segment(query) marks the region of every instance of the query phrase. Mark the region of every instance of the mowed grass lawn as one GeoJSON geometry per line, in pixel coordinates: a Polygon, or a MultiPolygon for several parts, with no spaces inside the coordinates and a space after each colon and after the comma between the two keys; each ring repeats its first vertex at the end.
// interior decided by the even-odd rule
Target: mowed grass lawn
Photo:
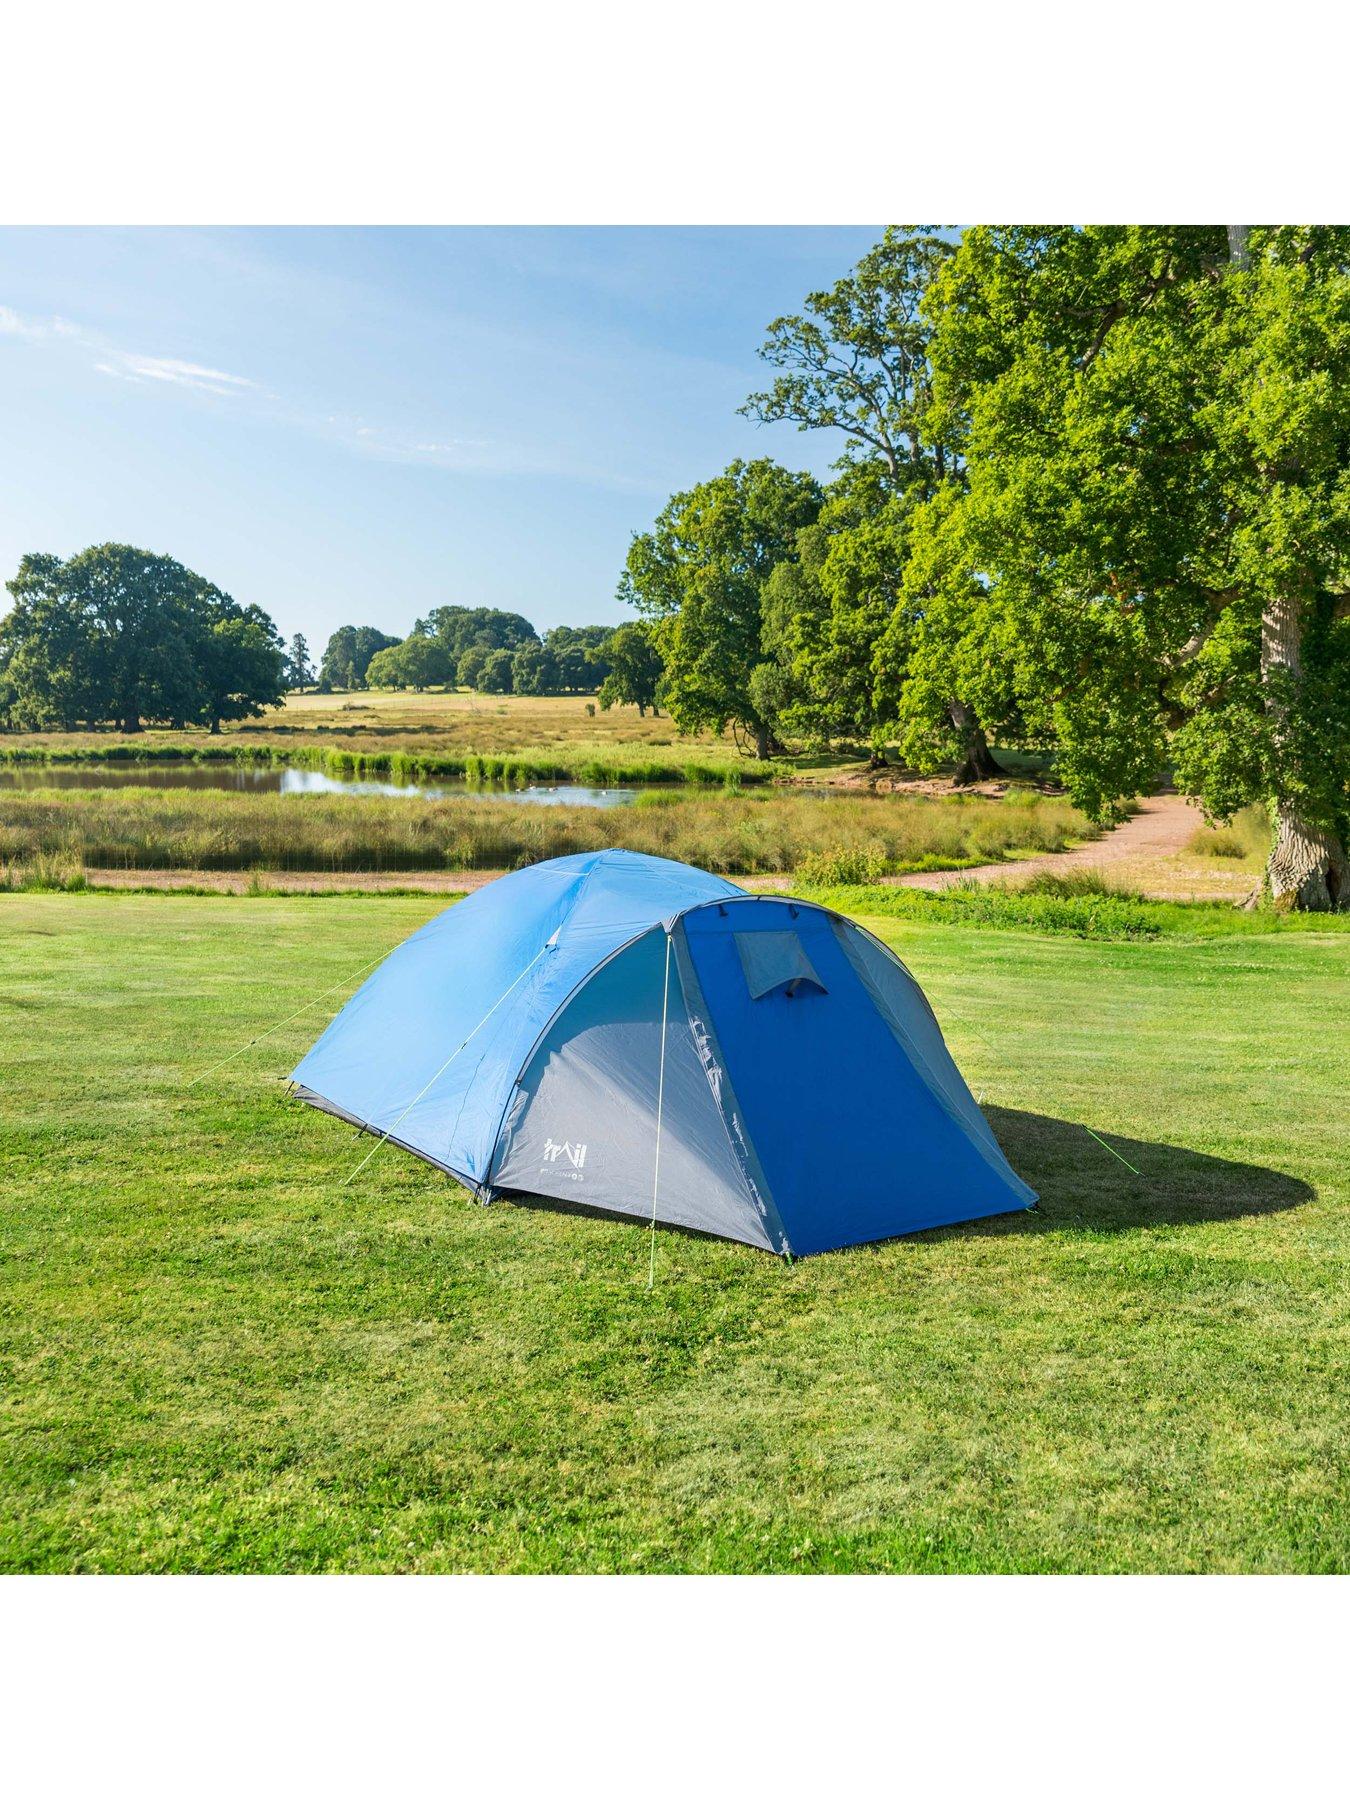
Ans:
{"type": "Polygon", "coordinates": [[[402,939],[441,903],[427,898],[246,899],[91,894],[0,896],[2,1327],[0,1566],[9,1571],[1343,1570],[1350,1566],[1350,1186],[1345,1151],[1345,1000],[1350,934],[1121,943],[878,921],[924,983],[1016,1166],[1043,1194],[1040,1212],[787,1265],[739,1246],[662,1232],[654,1291],[647,1292],[648,1236],[632,1224],[501,1204],[483,1211],[434,1171],[389,1148],[343,1187],[371,1140],[286,1098],[280,1076],[324,1022],[326,1003],[188,1090],[194,1074],[402,939]],[[1135,1174],[1082,1129],[1086,1121],[1140,1172],[1135,1174]]]}

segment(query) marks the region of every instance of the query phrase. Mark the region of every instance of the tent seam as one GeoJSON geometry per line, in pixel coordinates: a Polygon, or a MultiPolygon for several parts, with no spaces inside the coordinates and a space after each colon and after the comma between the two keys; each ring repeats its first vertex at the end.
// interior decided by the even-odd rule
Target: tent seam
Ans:
{"type": "MultiPolygon", "coordinates": [[[[699,1060],[734,1163],[740,1172],[752,1203],[761,1193],[766,1225],[776,1225],[782,1248],[777,1254],[793,1254],[782,1217],[761,1164],[759,1181],[746,1172],[744,1157],[737,1146],[726,1117],[726,1110],[710,1079],[701,1055],[699,1060]]],[[[693,966],[686,933],[683,945],[684,957],[689,960],[691,974],[698,989],[705,1032],[709,1040],[717,1044],[720,1068],[728,1090],[734,1093],[729,1069],[712,1021],[697,973],[693,966]]],[[[687,1028],[693,1036],[689,997],[684,978],[683,960],[678,953],[675,958],[687,1028]]],[[[687,908],[676,916],[675,924],[680,925],[687,913],[702,909],[698,907],[687,908]]],[[[695,1038],[695,1050],[697,1055],[697,1042],[695,1038]]]]}

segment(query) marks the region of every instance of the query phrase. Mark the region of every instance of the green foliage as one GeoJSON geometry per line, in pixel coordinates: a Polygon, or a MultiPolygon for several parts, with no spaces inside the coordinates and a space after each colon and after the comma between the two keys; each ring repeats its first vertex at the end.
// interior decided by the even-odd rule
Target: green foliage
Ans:
{"type": "Polygon", "coordinates": [[[409,688],[419,691],[449,681],[453,668],[443,645],[436,639],[416,631],[406,639],[376,652],[367,665],[364,678],[366,687],[375,688],[409,688]]]}
{"type": "Polygon", "coordinates": [[[794,554],[797,533],[817,517],[821,491],[810,475],[789,473],[768,459],[733,463],[724,474],[670,499],[650,532],[633,537],[619,594],[653,620],[665,669],[664,696],[668,710],[682,730],[740,728],[750,735],[761,759],[773,753],[772,724],[757,708],[750,689],[753,671],[767,660],[761,631],[764,588],[776,566],[794,554]]]}
{"type": "Polygon", "coordinates": [[[435,639],[445,654],[448,666],[457,667],[464,654],[474,645],[489,651],[496,649],[514,650],[522,645],[537,641],[537,634],[532,624],[520,614],[487,607],[442,606],[432,609],[427,616],[416,621],[413,631],[435,639]]]}
{"type": "Polygon", "coordinates": [[[780,733],[819,748],[839,740],[872,740],[884,717],[877,704],[876,647],[899,605],[908,545],[908,522],[915,503],[913,492],[896,492],[876,464],[848,466],[828,491],[818,520],[797,534],[796,558],[775,568],[765,588],[763,644],[787,679],[777,691],[780,733]]]}
{"type": "Polygon", "coordinates": [[[926,290],[953,252],[953,244],[930,231],[892,227],[851,273],[828,290],[807,295],[805,313],[775,319],[759,355],[780,372],[769,390],[752,395],[740,411],[764,423],[791,421],[801,430],[836,429],[844,433],[849,461],[880,462],[897,492],[916,485],[925,492],[944,477],[947,459],[943,445],[925,439],[923,423],[928,401],[928,323],[921,309],[926,290]]]}
{"type": "Polygon", "coordinates": [[[326,688],[359,689],[364,685],[369,664],[375,655],[398,644],[401,640],[370,626],[357,627],[346,624],[330,636],[321,660],[320,681],[326,688]]]}
{"type": "Polygon", "coordinates": [[[888,861],[883,843],[873,841],[865,844],[849,846],[834,846],[808,852],[799,862],[796,873],[799,886],[806,888],[819,887],[852,887],[877,882],[887,871],[888,861]]]}
{"type": "MultiPolygon", "coordinates": [[[[1150,939],[1161,935],[1164,927],[1151,902],[1092,883],[1054,881],[1049,884],[1030,882],[1017,887],[957,880],[939,890],[891,887],[860,893],[839,883],[810,886],[810,897],[872,915],[998,929],[1019,928],[1089,937],[1150,939]],[[839,889],[837,901],[830,900],[831,887],[839,889]]],[[[1197,909],[1179,908],[1183,916],[1197,909]]]]}
{"type": "Polygon", "coordinates": [[[960,447],[969,490],[927,508],[905,586],[923,610],[896,705],[911,734],[922,733],[935,693],[959,686],[986,719],[1020,715],[1027,739],[1057,746],[1057,771],[1092,816],[1107,819],[1121,799],[1146,789],[1169,758],[1180,780],[1220,819],[1260,800],[1293,810],[1309,828],[1343,833],[1350,759],[1350,624],[1342,598],[1350,569],[1350,234],[1337,228],[1254,229],[1250,268],[1231,263],[1223,227],[1208,227],[974,228],[930,292],[935,400],[932,428],[960,447]],[[1263,620],[1270,657],[1262,667],[1263,620]]]}
{"type": "Polygon", "coordinates": [[[125,731],[138,733],[144,722],[208,725],[214,732],[221,722],[254,716],[281,701],[286,673],[282,643],[269,617],[255,605],[244,606],[171,558],[123,545],[104,543],[64,561],[49,555],[26,555],[8,588],[15,604],[0,624],[0,720],[11,729],[66,729],[112,721],[125,731]]]}
{"type": "Polygon", "coordinates": [[[933,891],[912,887],[805,886],[800,880],[793,884],[812,899],[871,918],[1117,940],[1252,938],[1283,931],[1350,932],[1350,917],[1246,910],[1228,904],[1153,900],[1086,876],[1042,875],[1018,885],[957,880],[933,891]]]}
{"type": "Polygon", "coordinates": [[[481,674],[492,651],[488,644],[481,642],[469,644],[459,655],[456,666],[456,681],[461,687],[477,688],[481,674]]]}
{"type": "Polygon", "coordinates": [[[285,677],[288,688],[300,692],[315,683],[316,673],[311,663],[308,644],[304,634],[296,633],[292,639],[286,662],[285,677]]]}
{"type": "Polygon", "coordinates": [[[515,650],[512,657],[512,692],[525,696],[537,696],[557,693],[559,689],[557,663],[551,651],[544,643],[525,643],[515,650]]]}
{"type": "Polygon", "coordinates": [[[206,630],[194,633],[194,649],[203,697],[198,716],[217,732],[222,722],[257,716],[281,702],[285,686],[283,644],[268,615],[254,604],[242,608],[214,589],[206,607],[206,630]]]}
{"type": "Polygon", "coordinates": [[[607,670],[598,691],[600,708],[607,711],[614,705],[634,704],[642,718],[649,707],[655,716],[659,710],[658,703],[664,671],[659,648],[653,631],[642,622],[632,621],[617,627],[604,640],[603,655],[607,670]]]}
{"type": "Polygon", "coordinates": [[[509,694],[512,690],[514,653],[508,648],[499,648],[488,652],[480,668],[474,685],[480,692],[490,694],[509,694]]]}
{"type": "MultiPolygon", "coordinates": [[[[915,609],[901,604],[911,518],[916,506],[961,478],[959,461],[931,426],[930,323],[922,307],[927,290],[953,253],[954,245],[929,231],[891,228],[877,247],[831,290],[807,296],[807,313],[775,320],[761,355],[780,371],[770,390],[752,396],[741,410],[764,422],[793,421],[801,430],[836,429],[844,434],[846,451],[818,524],[799,535],[797,561],[775,570],[766,598],[767,642],[790,679],[792,693],[780,692],[783,729],[816,745],[841,737],[878,741],[883,723],[893,719],[915,609]],[[887,656],[878,668],[879,644],[887,639],[887,656]]],[[[947,692],[934,712],[942,758],[966,751],[969,731],[954,731],[947,692]]]]}
{"type": "Polygon", "coordinates": [[[594,692],[610,671],[605,649],[612,628],[601,626],[556,626],[547,631],[544,642],[555,669],[555,685],[549,692],[594,692]]]}

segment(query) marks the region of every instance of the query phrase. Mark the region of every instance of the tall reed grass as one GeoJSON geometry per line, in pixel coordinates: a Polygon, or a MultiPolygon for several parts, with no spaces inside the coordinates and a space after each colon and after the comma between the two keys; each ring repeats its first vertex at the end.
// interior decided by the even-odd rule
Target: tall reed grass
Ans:
{"type": "Polygon", "coordinates": [[[233,741],[216,744],[121,740],[100,746],[0,745],[0,765],[33,766],[79,764],[234,764],[252,767],[294,767],[318,770],[338,778],[366,778],[408,783],[450,779],[511,785],[563,781],[599,786],[674,783],[711,786],[769,782],[781,771],[765,764],[733,769],[728,760],[615,752],[587,744],[501,754],[402,750],[365,751],[326,746],[299,746],[233,741]]]}
{"type": "Polygon", "coordinates": [[[850,866],[869,879],[884,871],[996,861],[1011,852],[1053,851],[1092,833],[1085,819],[1064,801],[1033,795],[1006,799],[849,796],[826,798],[776,791],[684,793],[676,803],[603,809],[464,797],[442,800],[123,787],[115,790],[36,789],[7,795],[0,821],[0,859],[29,861],[38,854],[66,854],[89,868],[237,870],[393,871],[513,868],[553,856],[616,846],[682,860],[729,874],[790,873],[811,856],[826,857],[820,872],[850,866]]]}

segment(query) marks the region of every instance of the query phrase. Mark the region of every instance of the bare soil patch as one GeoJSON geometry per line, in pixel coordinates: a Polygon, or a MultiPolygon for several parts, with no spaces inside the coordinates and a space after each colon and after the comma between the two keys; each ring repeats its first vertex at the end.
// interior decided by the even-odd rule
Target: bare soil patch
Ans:
{"type": "Polygon", "coordinates": [[[1141,800],[1134,815],[1096,840],[1065,851],[953,871],[918,873],[887,878],[893,884],[936,891],[962,879],[1017,885],[1039,874],[1101,873],[1122,885],[1156,898],[1238,901],[1250,891],[1254,877],[1248,868],[1193,853],[1188,847],[1202,822],[1198,808],[1185,796],[1165,793],[1141,800]]]}

